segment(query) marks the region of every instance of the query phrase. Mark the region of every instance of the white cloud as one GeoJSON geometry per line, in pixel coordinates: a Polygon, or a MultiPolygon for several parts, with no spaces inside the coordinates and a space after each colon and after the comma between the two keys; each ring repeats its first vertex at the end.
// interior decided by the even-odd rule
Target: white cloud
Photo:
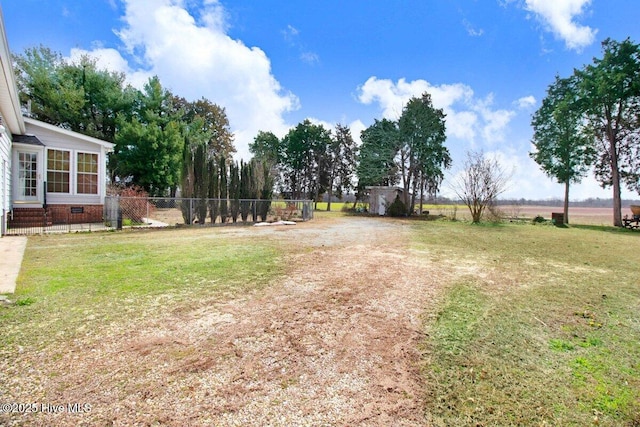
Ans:
{"type": "Polygon", "coordinates": [[[291,42],[292,42],[295,37],[299,34],[299,30],[289,24],[286,29],[282,31],[282,33],[286,41],[291,42]]]}
{"type": "Polygon", "coordinates": [[[576,17],[583,15],[585,7],[587,7],[591,4],[591,0],[526,0],[526,4],[525,8],[529,11],[534,13],[550,30],[557,37],[565,42],[567,48],[580,51],[594,42],[597,31],[587,26],[581,25],[575,22],[576,17]]]}
{"type": "Polygon", "coordinates": [[[296,28],[289,24],[285,30],[282,30],[283,37],[290,47],[296,49],[300,52],[299,57],[301,61],[309,65],[314,65],[320,62],[319,54],[309,50],[304,46],[300,40],[300,31],[296,28]]]}
{"type": "MultiPolygon", "coordinates": [[[[503,198],[515,199],[526,198],[544,200],[557,199],[562,200],[564,197],[564,184],[558,183],[556,179],[547,176],[533,160],[524,156],[517,157],[514,153],[512,165],[515,166],[515,173],[511,179],[511,183],[508,190],[504,193],[503,198]]],[[[612,193],[610,189],[603,190],[590,172],[588,176],[582,179],[581,183],[572,183],[570,187],[570,200],[583,200],[589,198],[611,198],[612,193]]]]}
{"type": "Polygon", "coordinates": [[[403,107],[411,97],[417,97],[426,92],[430,93],[435,107],[443,109],[446,115],[447,136],[461,139],[466,141],[472,146],[476,146],[478,136],[482,137],[483,142],[490,146],[504,139],[504,132],[515,113],[509,110],[493,109],[493,95],[489,95],[484,99],[476,98],[472,89],[468,86],[461,83],[439,85],[435,86],[424,80],[417,80],[409,82],[402,78],[396,83],[388,79],[380,79],[371,76],[359,89],[358,100],[365,104],[379,103],[383,118],[396,120],[401,116],[403,107]]]}
{"type": "Polygon", "coordinates": [[[97,47],[90,51],[73,47],[68,58],[72,63],[80,63],[84,56],[88,56],[95,60],[97,68],[124,73],[126,77],[126,82],[134,87],[141,89],[145,83],[147,83],[152,74],[142,69],[138,70],[132,69],[126,59],[122,56],[120,52],[115,49],[97,47]]]}
{"type": "MultiPolygon", "coordinates": [[[[453,169],[448,172],[442,187],[442,195],[455,197],[451,185],[459,177],[464,159],[466,150],[484,150],[487,156],[496,158],[507,173],[513,172],[507,189],[501,197],[519,199],[523,197],[535,199],[563,198],[563,186],[548,178],[528,155],[530,144],[527,138],[507,139],[506,135],[511,134],[517,112],[511,109],[497,108],[492,93],[483,98],[477,97],[471,87],[461,83],[441,85],[433,85],[424,80],[408,81],[401,79],[396,82],[386,79],[371,77],[358,89],[358,100],[365,104],[378,104],[383,117],[395,120],[401,115],[402,108],[412,96],[419,96],[426,91],[432,95],[434,106],[443,109],[447,115],[446,122],[448,140],[446,144],[453,159],[453,169]]],[[[590,194],[603,194],[591,180],[585,180],[584,184],[572,186],[572,199],[588,198],[590,194]]],[[[536,102],[532,95],[513,101],[513,106],[530,107],[536,102]]]]}
{"type": "Polygon", "coordinates": [[[515,112],[508,110],[501,109],[495,110],[491,108],[493,104],[493,97],[490,93],[484,100],[477,101],[473,107],[473,110],[477,112],[481,117],[484,124],[482,128],[482,135],[485,142],[490,146],[494,145],[495,143],[503,141],[504,137],[504,132],[511,120],[515,116],[515,112]]]}
{"type": "MultiPolygon", "coordinates": [[[[555,184],[550,180],[538,169],[536,164],[528,158],[523,156],[512,148],[507,147],[499,150],[484,152],[485,157],[497,160],[503,172],[507,178],[507,184],[505,190],[499,197],[501,199],[519,199],[523,197],[541,198],[542,199],[548,198],[545,194],[551,194],[555,184]]],[[[463,175],[463,159],[462,159],[454,170],[446,176],[443,186],[443,195],[455,198],[456,196],[455,190],[458,189],[463,175]]]]}
{"type": "Polygon", "coordinates": [[[203,5],[200,11],[200,20],[205,27],[215,29],[219,32],[225,32],[228,30],[228,26],[226,18],[226,12],[218,0],[204,0],[203,5]]]}
{"type": "Polygon", "coordinates": [[[360,146],[362,142],[361,139],[361,132],[366,129],[367,126],[360,120],[359,119],[350,123],[349,126],[351,133],[352,136],[357,145],[360,146]]]}
{"type": "Polygon", "coordinates": [[[473,37],[479,37],[483,35],[484,34],[484,30],[482,28],[478,29],[475,28],[468,20],[464,19],[463,21],[463,25],[465,28],[468,34],[469,35],[473,37]]]}
{"type": "MultiPolygon", "coordinates": [[[[430,93],[435,107],[443,109],[446,113],[447,145],[453,159],[453,168],[447,173],[442,188],[442,196],[455,197],[451,185],[459,177],[467,150],[484,150],[487,156],[496,158],[507,173],[513,172],[507,189],[501,198],[560,199],[564,196],[564,186],[549,178],[529,156],[528,152],[532,149],[528,136],[517,138],[506,138],[507,134],[512,135],[512,128],[518,126],[518,122],[513,119],[518,115],[515,110],[496,108],[492,93],[483,98],[477,97],[471,87],[462,83],[433,85],[424,80],[407,81],[403,78],[395,82],[390,80],[371,77],[358,89],[358,100],[365,104],[378,104],[382,117],[397,120],[400,115],[403,107],[412,96],[419,96],[425,91],[430,93]]],[[[602,190],[590,174],[581,184],[573,184],[571,188],[571,200],[578,200],[590,197],[610,198],[610,190],[602,190]]],[[[513,105],[522,108],[529,108],[536,104],[534,96],[526,96],[514,101],[513,105]]],[[[352,123],[352,132],[355,138],[355,127],[352,123]]],[[[360,130],[366,127],[359,122],[360,130]]]]}
{"type": "MultiPolygon", "coordinates": [[[[502,147],[499,149],[485,152],[486,157],[496,159],[504,172],[509,178],[505,191],[498,197],[502,199],[517,199],[525,198],[535,200],[563,199],[564,195],[564,184],[559,184],[553,179],[548,177],[533,160],[519,150],[512,147],[502,147]]],[[[570,200],[581,200],[591,197],[600,197],[605,198],[610,197],[610,191],[603,191],[590,176],[580,184],[571,184],[570,200]]],[[[462,158],[453,171],[447,174],[442,189],[442,195],[449,197],[456,197],[454,190],[462,175],[462,158]]]]}
{"type": "Polygon", "coordinates": [[[537,102],[534,96],[530,95],[529,96],[523,97],[517,100],[516,102],[517,106],[521,109],[527,109],[536,105],[537,102]]]}
{"type": "Polygon", "coordinates": [[[476,136],[476,130],[478,126],[478,115],[472,111],[467,111],[457,112],[451,109],[446,109],[446,125],[447,131],[450,135],[470,142],[474,145],[476,136]]]}
{"type": "Polygon", "coordinates": [[[319,119],[312,117],[308,117],[307,120],[309,120],[312,124],[317,126],[320,125],[326,130],[333,132],[335,128],[335,124],[319,119]]]}
{"type": "MultiPolygon", "coordinates": [[[[350,129],[353,139],[359,147],[361,144],[361,132],[368,127],[359,119],[350,123],[347,127],[350,129]]],[[[311,117],[305,118],[315,125],[322,125],[325,129],[330,130],[334,134],[337,123],[331,123],[324,120],[319,119],[311,117]]],[[[343,125],[345,123],[339,122],[343,125]]]]}
{"type": "Polygon", "coordinates": [[[226,33],[227,28],[224,9],[216,0],[206,0],[200,5],[197,16],[190,14],[185,7],[183,0],[124,0],[125,14],[122,18],[124,25],[116,33],[120,38],[128,55],[134,59],[128,62],[117,50],[97,48],[88,52],[77,50],[72,51],[72,56],[87,52],[101,59],[100,63],[112,69],[125,72],[132,83],[140,87],[140,81],[146,81],[150,75],[158,75],[163,85],[177,95],[193,100],[205,97],[226,109],[231,128],[235,135],[235,145],[241,157],[248,158],[248,146],[259,130],[270,131],[282,136],[289,128],[283,118],[283,114],[298,108],[299,104],[297,97],[283,89],[272,73],[270,60],[261,49],[244,45],[241,41],[230,38],[226,33]]]}
{"type": "Polygon", "coordinates": [[[302,52],[300,55],[300,59],[304,62],[311,65],[318,63],[319,63],[319,57],[316,53],[307,51],[308,52],[302,52]]]}

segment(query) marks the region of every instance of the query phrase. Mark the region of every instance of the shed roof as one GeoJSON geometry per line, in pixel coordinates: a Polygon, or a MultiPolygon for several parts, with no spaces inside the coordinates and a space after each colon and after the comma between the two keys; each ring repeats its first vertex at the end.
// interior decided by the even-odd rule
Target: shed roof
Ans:
{"type": "Polygon", "coordinates": [[[404,190],[402,187],[396,186],[366,186],[365,189],[368,190],[394,190],[402,192],[404,192],[404,190]]]}

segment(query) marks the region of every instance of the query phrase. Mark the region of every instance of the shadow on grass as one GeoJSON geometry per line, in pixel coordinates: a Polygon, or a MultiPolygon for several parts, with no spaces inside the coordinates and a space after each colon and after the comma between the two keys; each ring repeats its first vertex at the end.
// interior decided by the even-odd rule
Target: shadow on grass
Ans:
{"type": "Polygon", "coordinates": [[[571,228],[583,230],[597,231],[617,234],[624,233],[636,233],[640,232],[640,231],[628,229],[623,227],[619,227],[599,225],[574,224],[573,224],[566,228],[571,228]]]}
{"type": "Polygon", "coordinates": [[[428,221],[449,220],[454,222],[457,220],[450,220],[446,215],[438,214],[406,215],[399,216],[383,215],[374,214],[367,212],[355,212],[351,210],[343,211],[342,214],[346,216],[356,217],[371,218],[395,219],[399,219],[417,221],[428,221]]]}

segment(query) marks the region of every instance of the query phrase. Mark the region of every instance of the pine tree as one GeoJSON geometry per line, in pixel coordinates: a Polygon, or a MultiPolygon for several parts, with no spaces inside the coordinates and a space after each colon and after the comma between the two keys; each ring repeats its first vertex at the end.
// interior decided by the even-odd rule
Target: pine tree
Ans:
{"type": "Polygon", "coordinates": [[[251,185],[251,164],[241,161],[240,166],[240,183],[239,198],[241,199],[240,206],[240,210],[242,221],[246,222],[251,209],[251,203],[249,199],[251,199],[250,189],[251,185]]]}
{"type": "Polygon", "coordinates": [[[208,193],[209,207],[209,212],[212,224],[215,223],[219,213],[220,182],[220,178],[215,158],[210,158],[207,163],[208,174],[210,178],[209,183],[208,193]]]}
{"type": "Polygon", "coordinates": [[[239,167],[237,162],[232,162],[229,167],[229,197],[231,208],[231,216],[233,223],[237,222],[238,217],[239,213],[240,203],[240,172],[239,167]]]}
{"type": "Polygon", "coordinates": [[[195,149],[193,158],[194,184],[194,192],[193,196],[198,200],[195,201],[197,222],[200,224],[205,224],[208,210],[207,200],[209,189],[209,178],[207,166],[207,160],[206,145],[200,144],[195,149]]]}
{"type": "MultiPolygon", "coordinates": [[[[192,195],[194,190],[193,161],[193,155],[190,144],[185,142],[183,150],[181,181],[182,197],[185,198],[190,198],[192,195]]],[[[191,205],[190,200],[182,199],[180,206],[184,222],[188,225],[192,223],[191,210],[191,205]]]]}
{"type": "Polygon", "coordinates": [[[228,216],[228,180],[226,160],[224,156],[219,157],[219,165],[218,170],[219,174],[220,198],[220,210],[221,222],[223,223],[227,222],[228,216]]]}
{"type": "Polygon", "coordinates": [[[262,176],[263,174],[262,186],[260,194],[257,211],[262,221],[266,221],[268,213],[270,208],[273,191],[274,179],[271,173],[271,169],[267,161],[261,162],[262,176]]]}

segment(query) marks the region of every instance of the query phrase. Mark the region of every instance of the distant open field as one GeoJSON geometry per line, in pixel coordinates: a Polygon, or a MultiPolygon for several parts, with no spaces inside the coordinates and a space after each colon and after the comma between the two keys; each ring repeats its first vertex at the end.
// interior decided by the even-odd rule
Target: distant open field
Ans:
{"type": "MultiPolygon", "coordinates": [[[[574,224],[595,225],[611,225],[613,216],[613,208],[579,207],[569,207],[569,221],[574,224]]],[[[518,206],[514,205],[498,206],[504,217],[511,218],[533,218],[537,216],[541,216],[546,219],[550,219],[553,212],[563,212],[563,206],[527,205],[518,206]]],[[[425,204],[422,208],[435,215],[444,215],[448,217],[454,216],[460,220],[470,220],[470,215],[467,207],[463,205],[445,205],[425,204]]],[[[331,211],[341,211],[346,204],[350,209],[353,203],[333,202],[331,206],[331,211]]],[[[317,209],[322,211],[326,210],[327,204],[326,202],[317,203],[317,209]]],[[[623,208],[623,216],[632,212],[627,208],[623,208]]]]}
{"type": "MultiPolygon", "coordinates": [[[[613,208],[571,207],[569,207],[569,222],[576,224],[601,225],[611,225],[613,220],[613,208]]],[[[563,212],[563,206],[500,206],[500,210],[509,216],[527,217],[532,218],[539,215],[550,220],[552,212],[563,212]]],[[[623,208],[623,215],[627,212],[623,208]]]]}

